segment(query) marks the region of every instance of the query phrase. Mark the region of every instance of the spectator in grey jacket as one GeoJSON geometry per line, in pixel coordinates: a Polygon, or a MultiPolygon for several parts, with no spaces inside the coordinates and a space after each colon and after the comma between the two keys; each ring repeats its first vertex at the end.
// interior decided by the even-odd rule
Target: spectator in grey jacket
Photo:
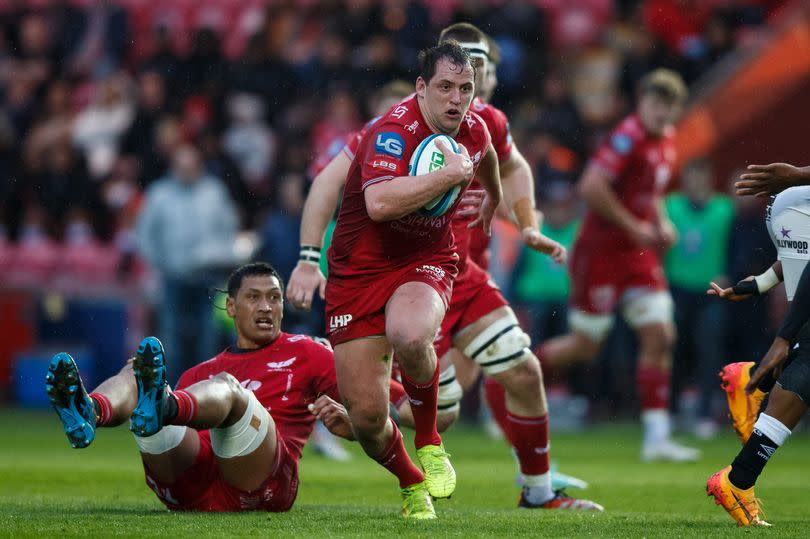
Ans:
{"type": "Polygon", "coordinates": [[[216,353],[217,337],[214,326],[210,289],[219,283],[235,263],[234,243],[238,228],[237,212],[221,180],[207,174],[203,168],[200,152],[194,147],[186,145],[179,147],[172,156],[169,174],[149,187],[137,224],[137,239],[139,252],[159,274],[162,286],[162,304],[159,309],[159,329],[172,369],[169,380],[176,381],[176,376],[201,361],[211,358],[216,353]]]}

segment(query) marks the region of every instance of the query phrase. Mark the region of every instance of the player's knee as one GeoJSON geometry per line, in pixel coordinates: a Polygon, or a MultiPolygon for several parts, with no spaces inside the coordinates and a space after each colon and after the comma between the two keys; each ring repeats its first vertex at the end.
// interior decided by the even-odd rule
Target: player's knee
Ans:
{"type": "Polygon", "coordinates": [[[672,349],[675,339],[674,325],[665,323],[656,323],[644,327],[639,330],[640,344],[643,352],[649,354],[658,356],[667,353],[672,349]]]}
{"type": "Polygon", "coordinates": [[[531,353],[525,361],[514,366],[509,370],[494,376],[494,377],[504,388],[506,392],[518,398],[535,400],[540,399],[542,392],[542,373],[538,362],[531,353]]]}
{"type": "Polygon", "coordinates": [[[235,414],[241,416],[244,411],[247,407],[252,392],[244,388],[235,377],[228,373],[223,372],[214,376],[212,379],[222,384],[226,391],[235,414]]]}
{"type": "Polygon", "coordinates": [[[350,413],[350,417],[353,431],[358,441],[371,440],[375,440],[384,432],[388,418],[388,414],[373,407],[353,407],[350,413]]]}

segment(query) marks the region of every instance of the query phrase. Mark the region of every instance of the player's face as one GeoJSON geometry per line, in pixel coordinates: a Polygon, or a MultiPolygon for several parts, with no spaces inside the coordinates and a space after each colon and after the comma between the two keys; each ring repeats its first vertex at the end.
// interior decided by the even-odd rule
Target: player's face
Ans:
{"type": "MultiPolygon", "coordinates": [[[[491,62],[487,62],[487,67],[486,72],[483,78],[483,83],[477,93],[480,98],[486,102],[490,101],[498,84],[497,73],[497,65],[491,62]]],[[[476,84],[476,85],[478,89],[478,84],[476,84]]]]}
{"type": "Polygon", "coordinates": [[[485,86],[489,63],[486,58],[479,56],[475,56],[471,58],[475,69],[475,83],[476,95],[481,96],[481,91],[485,86]]]}
{"type": "Polygon", "coordinates": [[[437,63],[434,76],[429,81],[425,81],[420,76],[417,80],[416,91],[423,104],[422,112],[430,126],[438,132],[452,135],[456,134],[474,96],[474,73],[472,68],[469,64],[462,66],[452,63],[448,58],[441,58],[437,63]]]}
{"type": "Polygon", "coordinates": [[[673,125],[678,118],[682,108],[681,104],[676,100],[669,99],[654,93],[646,93],[640,97],[638,109],[639,117],[646,130],[653,135],[657,136],[662,134],[666,127],[673,125]]]}
{"type": "Polygon", "coordinates": [[[235,298],[228,297],[226,306],[228,314],[234,319],[237,335],[237,345],[241,348],[258,348],[276,339],[281,331],[281,322],[283,315],[283,295],[279,281],[275,276],[267,275],[255,275],[244,278],[235,298]]]}

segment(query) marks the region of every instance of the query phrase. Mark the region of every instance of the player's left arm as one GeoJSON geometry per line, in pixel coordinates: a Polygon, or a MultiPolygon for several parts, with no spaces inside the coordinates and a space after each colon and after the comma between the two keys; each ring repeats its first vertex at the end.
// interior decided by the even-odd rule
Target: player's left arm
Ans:
{"type": "Polygon", "coordinates": [[[784,320],[770,348],[751,378],[745,389],[749,393],[753,392],[766,374],[780,367],[786,359],[790,350],[790,344],[795,340],[803,326],[810,321],[810,264],[807,264],[802,272],[788,314],[784,320]]]}
{"type": "Polygon", "coordinates": [[[661,239],[661,243],[664,250],[668,249],[674,245],[678,239],[678,235],[677,230],[668,215],[666,208],[664,197],[658,196],[655,202],[655,208],[656,212],[654,225],[661,239]]]}
{"type": "Polygon", "coordinates": [[[510,210],[510,217],[521,232],[522,241],[529,247],[539,252],[549,255],[558,263],[564,264],[567,257],[567,251],[564,246],[542,234],[539,229],[542,215],[537,209],[534,194],[534,181],[531,167],[514,145],[507,159],[500,163],[500,174],[503,186],[504,205],[510,210]]]}
{"type": "Polygon", "coordinates": [[[488,236],[491,232],[491,222],[497,208],[503,197],[498,160],[496,153],[491,142],[482,158],[476,176],[479,181],[486,192],[486,195],[483,201],[477,218],[468,225],[469,229],[478,226],[482,226],[488,236]]]}

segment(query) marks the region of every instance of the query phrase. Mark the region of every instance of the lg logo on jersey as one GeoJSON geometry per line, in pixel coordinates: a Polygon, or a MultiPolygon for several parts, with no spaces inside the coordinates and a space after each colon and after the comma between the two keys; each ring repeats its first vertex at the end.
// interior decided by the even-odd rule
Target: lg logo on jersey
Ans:
{"type": "Polygon", "coordinates": [[[383,153],[394,157],[401,158],[403,154],[405,145],[402,137],[398,133],[388,132],[378,133],[375,142],[375,150],[379,153],[383,153]]]}

